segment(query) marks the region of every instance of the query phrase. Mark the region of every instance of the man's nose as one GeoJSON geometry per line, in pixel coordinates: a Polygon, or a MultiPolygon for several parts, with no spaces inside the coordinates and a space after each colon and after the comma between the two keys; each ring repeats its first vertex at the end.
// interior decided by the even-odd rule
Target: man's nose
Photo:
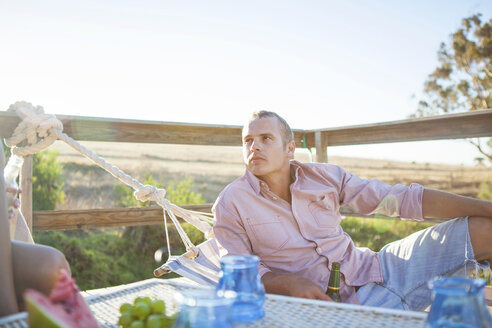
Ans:
{"type": "Polygon", "coordinates": [[[260,150],[260,146],[259,142],[255,139],[254,139],[251,144],[250,148],[250,152],[256,152],[260,150]]]}

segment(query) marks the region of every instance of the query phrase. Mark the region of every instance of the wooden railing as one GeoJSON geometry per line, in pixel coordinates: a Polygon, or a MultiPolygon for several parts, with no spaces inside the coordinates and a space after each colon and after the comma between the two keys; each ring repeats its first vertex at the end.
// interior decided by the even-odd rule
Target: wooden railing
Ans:
{"type": "MultiPolygon", "coordinates": [[[[344,127],[312,130],[294,130],[294,137],[297,145],[316,149],[316,162],[327,162],[327,147],[341,145],[353,145],[397,142],[486,137],[492,137],[492,109],[473,112],[444,115],[440,116],[344,127]]],[[[64,132],[73,138],[80,141],[126,142],[226,146],[241,146],[241,127],[237,126],[130,120],[57,115],[64,125],[64,132]]],[[[57,211],[35,211],[31,217],[31,200],[32,162],[27,158],[22,171],[21,186],[23,190],[22,208],[29,225],[34,231],[47,230],[58,230],[156,224],[162,223],[162,210],[154,207],[57,211]]],[[[0,112],[0,137],[10,137],[20,121],[12,112],[0,112]]],[[[201,206],[193,205],[189,207],[202,211],[210,211],[210,204],[201,206]]],[[[342,208],[342,215],[356,215],[348,208],[342,208]]]]}

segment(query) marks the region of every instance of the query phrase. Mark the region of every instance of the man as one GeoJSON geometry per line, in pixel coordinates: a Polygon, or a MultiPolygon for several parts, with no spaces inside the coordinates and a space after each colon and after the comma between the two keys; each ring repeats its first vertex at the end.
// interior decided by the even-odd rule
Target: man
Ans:
{"type": "Polygon", "coordinates": [[[439,275],[462,275],[481,261],[492,261],[492,203],[425,188],[417,184],[389,186],[378,180],[363,180],[335,165],[292,161],[295,145],[290,127],[280,116],[273,112],[261,111],[254,114],[243,130],[243,153],[246,170],[244,175],[226,187],[219,196],[214,206],[216,221],[214,232],[219,243],[231,254],[257,254],[260,258],[259,272],[267,292],[330,301],[324,292],[327,288],[332,261],[341,263],[341,296],[343,302],[402,309],[423,310],[431,303],[427,281],[439,275]],[[360,213],[367,214],[379,211],[387,215],[398,215],[406,219],[420,220],[433,217],[446,218],[460,217],[416,233],[402,240],[386,245],[378,254],[368,249],[357,248],[340,226],[341,216],[338,208],[346,203],[360,213]]]}

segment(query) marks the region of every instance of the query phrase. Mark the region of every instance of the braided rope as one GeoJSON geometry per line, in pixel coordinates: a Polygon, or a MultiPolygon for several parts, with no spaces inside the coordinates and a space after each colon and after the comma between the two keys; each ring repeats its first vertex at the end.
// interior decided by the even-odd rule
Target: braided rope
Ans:
{"type": "MultiPolygon", "coordinates": [[[[204,233],[208,239],[212,232],[210,224],[214,222],[211,218],[205,216],[200,213],[183,209],[178,206],[171,203],[165,198],[166,194],[165,189],[159,189],[151,185],[144,185],[117,167],[108,162],[85,147],[63,132],[63,124],[57,119],[55,115],[45,114],[43,108],[40,106],[35,107],[31,104],[26,102],[17,102],[9,107],[9,111],[14,111],[22,120],[14,131],[13,136],[5,140],[5,144],[12,148],[12,153],[21,156],[31,155],[49,146],[58,139],[63,141],[97,165],[108,172],[123,183],[131,187],[135,190],[134,195],[137,200],[144,202],[153,201],[160,205],[163,209],[164,223],[167,236],[167,222],[165,214],[167,212],[186,248],[187,252],[191,251],[196,257],[198,254],[198,249],[193,244],[177,220],[176,215],[181,217],[204,233]]],[[[169,255],[171,258],[171,253],[168,240],[168,247],[169,255]]]]}

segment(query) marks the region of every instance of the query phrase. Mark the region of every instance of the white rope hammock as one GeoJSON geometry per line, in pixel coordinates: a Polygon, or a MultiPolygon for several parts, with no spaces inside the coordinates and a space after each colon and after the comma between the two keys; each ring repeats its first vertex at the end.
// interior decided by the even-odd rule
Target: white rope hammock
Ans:
{"type": "MultiPolygon", "coordinates": [[[[169,202],[165,197],[166,193],[165,189],[159,189],[151,185],[143,185],[117,167],[111,164],[77,142],[63,132],[63,123],[53,115],[45,113],[41,106],[35,106],[22,100],[10,106],[8,111],[13,111],[20,117],[21,121],[14,131],[13,136],[5,140],[6,145],[11,147],[11,153],[20,156],[31,155],[44,149],[58,139],[65,142],[74,149],[111,174],[123,183],[133,188],[136,199],[143,202],[154,201],[163,208],[164,223],[169,257],[168,262],[178,257],[171,255],[166,216],[167,212],[186,248],[186,253],[181,256],[191,259],[199,256],[199,250],[191,241],[175,216],[181,217],[204,233],[206,238],[213,238],[212,226],[214,219],[206,216],[199,212],[187,210],[169,202]]],[[[166,263],[154,271],[155,276],[159,276],[170,271],[166,263]]]]}

